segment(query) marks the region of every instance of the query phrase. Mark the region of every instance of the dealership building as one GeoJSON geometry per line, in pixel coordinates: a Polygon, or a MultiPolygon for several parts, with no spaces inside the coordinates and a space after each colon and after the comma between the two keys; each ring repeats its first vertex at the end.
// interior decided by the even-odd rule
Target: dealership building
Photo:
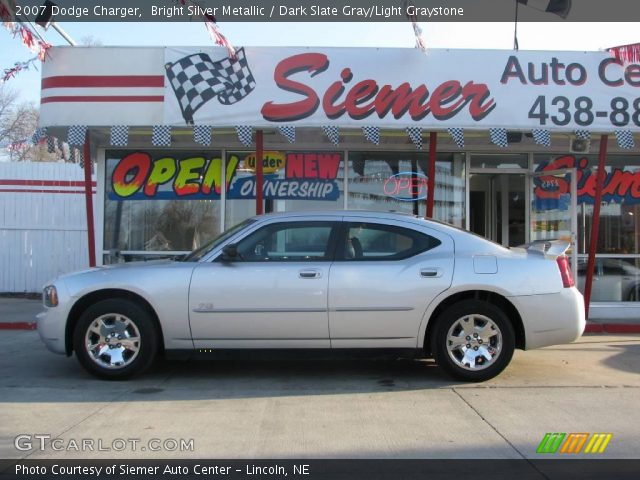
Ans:
{"type": "Polygon", "coordinates": [[[64,140],[96,168],[95,262],[105,264],[178,254],[197,248],[225,229],[257,213],[279,211],[359,209],[408,212],[446,222],[478,234],[508,247],[539,240],[560,239],[571,241],[572,268],[582,289],[597,196],[597,165],[605,157],[605,174],[602,188],[590,317],[638,318],[640,302],[640,149],[634,142],[640,129],[640,65],[624,62],[605,52],[564,52],[477,50],[430,50],[425,54],[416,49],[246,47],[230,60],[224,48],[152,47],[53,47],[42,73],[41,124],[47,134],[64,140]]]}

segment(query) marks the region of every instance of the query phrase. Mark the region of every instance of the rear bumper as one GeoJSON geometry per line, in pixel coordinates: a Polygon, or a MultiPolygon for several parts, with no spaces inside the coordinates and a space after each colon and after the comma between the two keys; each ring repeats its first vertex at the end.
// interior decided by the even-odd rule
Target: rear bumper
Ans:
{"type": "Polygon", "coordinates": [[[563,288],[561,292],[554,294],[509,297],[521,314],[525,333],[527,350],[553,345],[570,343],[578,339],[583,333],[586,326],[583,295],[574,287],[571,288],[563,288]]]}

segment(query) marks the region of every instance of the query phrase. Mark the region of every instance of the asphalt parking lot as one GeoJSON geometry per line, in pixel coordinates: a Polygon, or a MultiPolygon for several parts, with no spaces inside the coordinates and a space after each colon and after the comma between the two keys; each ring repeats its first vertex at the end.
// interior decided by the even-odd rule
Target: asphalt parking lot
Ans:
{"type": "Polygon", "coordinates": [[[527,352],[517,351],[510,367],[499,377],[484,384],[465,384],[451,381],[429,361],[239,361],[161,362],[148,374],[128,382],[106,382],[95,379],[83,371],[75,360],[47,352],[34,331],[0,330],[0,458],[230,458],[541,458],[535,451],[546,432],[613,433],[613,438],[601,458],[638,458],[640,450],[640,407],[640,335],[586,335],[579,343],[527,352]],[[60,439],[57,450],[41,449],[32,436],[32,449],[16,449],[15,436],[41,434],[60,439]],[[153,451],[144,447],[151,440],[192,440],[192,451],[153,451]],[[123,439],[129,443],[124,451],[78,451],[68,446],[83,439],[101,440],[103,448],[121,447],[113,441],[123,439]],[[129,439],[138,439],[135,452],[129,439]]]}

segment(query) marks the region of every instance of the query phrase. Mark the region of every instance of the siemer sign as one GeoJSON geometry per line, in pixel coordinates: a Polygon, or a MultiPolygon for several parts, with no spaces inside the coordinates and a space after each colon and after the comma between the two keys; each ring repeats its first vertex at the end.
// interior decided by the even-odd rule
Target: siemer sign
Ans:
{"type": "Polygon", "coordinates": [[[166,124],[183,125],[190,123],[218,126],[239,125],[263,126],[272,125],[315,126],[336,125],[348,127],[375,126],[386,128],[404,128],[410,126],[438,129],[457,127],[486,130],[495,127],[528,130],[536,128],[570,131],[578,129],[607,132],[617,129],[640,130],[640,64],[624,65],[606,52],[519,52],[488,50],[429,50],[426,55],[415,49],[295,48],[242,48],[240,61],[228,61],[225,49],[216,48],[194,51],[181,48],[166,48],[165,53],[166,78],[165,83],[164,120],[166,124]]]}

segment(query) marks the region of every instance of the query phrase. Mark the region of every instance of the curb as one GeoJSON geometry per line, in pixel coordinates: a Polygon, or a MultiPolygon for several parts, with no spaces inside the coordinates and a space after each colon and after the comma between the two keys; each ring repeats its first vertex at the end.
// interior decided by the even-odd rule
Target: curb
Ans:
{"type": "Polygon", "coordinates": [[[0,330],[37,330],[37,322],[0,322],[0,330]]]}
{"type": "Polygon", "coordinates": [[[587,323],[584,334],[599,333],[621,334],[632,333],[640,333],[640,324],[621,324],[609,323],[605,324],[593,323],[587,323]]]}
{"type": "MultiPolygon", "coordinates": [[[[636,334],[640,333],[640,324],[620,324],[610,323],[606,324],[592,323],[587,323],[584,334],[608,333],[611,334],[636,334]]],[[[37,322],[0,322],[0,330],[37,330],[37,322]]]]}

